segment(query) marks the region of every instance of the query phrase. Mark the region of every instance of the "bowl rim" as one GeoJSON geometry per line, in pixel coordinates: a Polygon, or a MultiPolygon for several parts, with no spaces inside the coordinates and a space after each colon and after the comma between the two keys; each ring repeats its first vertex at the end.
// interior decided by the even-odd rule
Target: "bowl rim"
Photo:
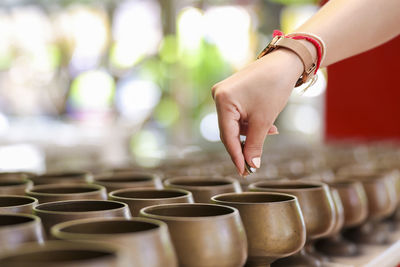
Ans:
{"type": "Polygon", "coordinates": [[[93,176],[93,183],[129,183],[133,182],[138,183],[143,182],[147,182],[156,180],[161,179],[160,175],[159,175],[155,172],[137,171],[133,171],[128,173],[122,172],[120,173],[116,172],[114,173],[110,172],[100,173],[93,176]],[[134,180],[129,182],[128,178],[132,178],[134,179],[136,177],[144,177],[149,179],[147,179],[135,182],[134,180]],[[116,179],[127,178],[127,181],[124,181],[114,182],[111,180],[115,178],[116,179]],[[103,181],[106,180],[108,181],[103,181]]]}
{"type": "Polygon", "coordinates": [[[103,192],[106,193],[106,191],[105,187],[97,184],[76,184],[70,183],[72,184],[49,184],[37,185],[30,188],[25,189],[25,194],[29,196],[35,197],[36,196],[40,197],[45,196],[54,197],[58,196],[60,197],[64,196],[79,195],[89,195],[101,193],[103,192]],[[84,188],[84,187],[97,189],[97,190],[85,192],[69,193],[45,193],[37,192],[33,191],[36,189],[61,188],[75,188],[73,187],[77,188],[79,187],[84,188]]]}
{"type": "Polygon", "coordinates": [[[32,201],[32,202],[24,204],[19,205],[5,206],[0,206],[0,209],[5,208],[23,207],[27,206],[32,205],[34,206],[38,204],[38,199],[35,198],[27,195],[13,195],[9,194],[11,195],[0,195],[0,198],[19,198],[28,199],[32,201]]]}
{"type": "Polygon", "coordinates": [[[70,171],[59,171],[47,172],[40,174],[34,174],[29,176],[29,179],[35,180],[36,179],[52,179],[55,177],[59,178],[60,179],[67,179],[82,178],[82,177],[86,178],[91,175],[91,173],[86,171],[72,170],[70,171]]]}
{"type": "Polygon", "coordinates": [[[211,198],[212,201],[218,204],[225,205],[223,204],[230,205],[279,205],[283,203],[289,203],[291,202],[298,203],[298,198],[294,195],[287,193],[274,192],[266,191],[261,191],[256,192],[249,192],[235,193],[235,192],[219,194],[212,197],[211,198]],[[219,200],[216,198],[226,196],[231,196],[233,195],[266,195],[285,196],[291,199],[289,199],[280,201],[262,202],[247,202],[231,201],[219,200]]]}
{"type": "Polygon", "coordinates": [[[174,203],[170,204],[163,204],[148,206],[141,209],[138,216],[143,217],[150,218],[163,221],[178,221],[183,222],[207,221],[221,219],[226,219],[231,217],[240,216],[239,212],[236,208],[225,205],[216,204],[212,203],[174,203]],[[231,212],[227,214],[207,216],[190,217],[182,216],[178,216],[158,215],[149,213],[148,211],[154,209],[173,207],[181,207],[184,206],[192,206],[193,208],[196,206],[210,206],[222,208],[231,210],[231,212]]]}
{"type": "Polygon", "coordinates": [[[41,219],[40,217],[33,214],[17,213],[12,213],[9,212],[5,213],[0,213],[0,218],[1,216],[5,216],[22,217],[28,218],[32,219],[30,220],[29,221],[16,224],[8,225],[4,225],[3,227],[5,228],[0,227],[0,232],[6,232],[20,228],[24,228],[25,227],[33,224],[33,225],[37,224],[41,226],[41,219]]]}
{"type": "Polygon", "coordinates": [[[150,235],[158,232],[163,229],[168,230],[166,223],[159,220],[149,218],[139,217],[133,217],[128,219],[121,217],[106,217],[104,218],[89,218],[79,219],[58,223],[51,227],[50,232],[52,236],[64,240],[70,241],[84,239],[90,240],[101,239],[112,239],[115,235],[117,237],[132,236],[137,236],[150,235]],[[137,232],[112,233],[108,234],[96,233],[79,233],[67,232],[63,231],[64,228],[81,224],[102,222],[105,221],[123,221],[142,222],[154,225],[157,227],[150,229],[137,232]]]}
{"type": "Polygon", "coordinates": [[[214,177],[206,176],[177,176],[175,177],[171,177],[164,180],[163,183],[167,188],[175,188],[182,189],[190,191],[190,190],[203,191],[208,191],[212,189],[218,188],[219,189],[235,187],[239,187],[241,190],[241,186],[238,180],[235,179],[230,177],[218,176],[212,176],[214,177]],[[203,186],[197,185],[184,185],[174,184],[170,182],[175,180],[188,181],[202,181],[211,182],[215,181],[220,182],[225,182],[225,184],[217,185],[207,185],[203,186]]]}
{"type": "Polygon", "coordinates": [[[153,201],[169,199],[170,200],[181,199],[192,198],[193,200],[193,195],[190,191],[182,189],[176,188],[164,188],[160,189],[154,188],[126,188],[124,189],[120,189],[112,191],[108,193],[108,197],[114,200],[125,200],[127,201],[132,200],[149,201],[153,201]],[[183,193],[183,195],[174,197],[154,198],[146,198],[128,197],[124,197],[115,195],[115,194],[127,192],[142,192],[144,191],[161,191],[176,192],[183,193]]]}
{"type": "Polygon", "coordinates": [[[264,181],[252,183],[249,186],[249,190],[258,190],[268,192],[278,192],[287,193],[294,192],[315,191],[323,190],[325,189],[329,189],[329,186],[325,183],[320,181],[310,180],[285,180],[287,181],[275,182],[268,182],[264,181]],[[278,186],[280,185],[310,185],[309,189],[308,187],[302,188],[279,188],[278,186]],[[277,186],[277,187],[273,188],[270,188],[266,187],[269,185],[277,186]],[[258,187],[261,185],[267,185],[263,188],[264,187],[258,187]]]}
{"type": "Polygon", "coordinates": [[[127,204],[125,203],[113,200],[105,200],[85,199],[81,199],[79,200],[67,200],[42,203],[38,205],[33,208],[33,214],[47,214],[62,215],[66,214],[70,215],[75,214],[91,213],[93,214],[105,212],[109,211],[124,210],[124,209],[128,211],[129,213],[129,208],[127,204]],[[90,211],[52,211],[40,209],[42,206],[58,204],[65,204],[67,201],[67,203],[76,202],[112,202],[123,206],[117,208],[100,210],[90,211]]]}
{"type": "Polygon", "coordinates": [[[362,181],[354,179],[337,179],[339,180],[335,180],[327,182],[326,183],[329,187],[338,188],[344,188],[358,186],[362,185],[362,181]]]}

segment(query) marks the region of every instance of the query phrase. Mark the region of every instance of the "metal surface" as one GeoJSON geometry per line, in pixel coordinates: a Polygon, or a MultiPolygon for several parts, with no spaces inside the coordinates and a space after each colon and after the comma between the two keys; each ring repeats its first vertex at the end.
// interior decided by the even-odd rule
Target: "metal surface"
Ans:
{"type": "Polygon", "coordinates": [[[168,226],[174,246],[176,250],[179,262],[179,266],[189,266],[193,267],[216,266],[222,267],[243,266],[247,257],[247,240],[241,219],[237,210],[230,207],[211,204],[167,204],[148,207],[141,210],[140,215],[146,217],[160,220],[165,222],[168,226]]]}
{"type": "Polygon", "coordinates": [[[306,232],[304,220],[296,197],[287,194],[256,192],[247,192],[243,193],[230,193],[218,195],[212,198],[212,202],[217,204],[230,206],[238,209],[244,225],[248,241],[248,251],[249,257],[246,266],[264,266],[270,264],[275,260],[279,258],[288,256],[299,251],[304,246],[306,238],[306,232]]]}

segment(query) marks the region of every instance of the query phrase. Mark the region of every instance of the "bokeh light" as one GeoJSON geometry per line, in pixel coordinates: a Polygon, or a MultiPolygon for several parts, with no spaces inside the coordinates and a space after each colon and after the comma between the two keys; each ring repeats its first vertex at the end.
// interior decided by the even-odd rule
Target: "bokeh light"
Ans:
{"type": "Polygon", "coordinates": [[[70,105],[73,110],[85,110],[89,111],[104,110],[110,108],[114,96],[115,84],[113,78],[110,74],[104,71],[96,70],[91,70],[93,71],[88,71],[81,74],[73,81],[71,85],[70,96],[70,105]]]}
{"type": "Polygon", "coordinates": [[[9,126],[9,121],[7,117],[2,113],[0,111],[0,135],[2,135],[6,133],[9,128],[10,124],[9,126]]]}
{"type": "Polygon", "coordinates": [[[299,131],[306,134],[315,134],[319,132],[321,125],[321,119],[319,113],[317,109],[309,105],[301,105],[297,107],[296,108],[295,113],[293,117],[293,120],[295,128],[299,131]]]}
{"type": "Polygon", "coordinates": [[[75,5],[59,16],[57,22],[64,34],[63,36],[64,40],[68,43],[71,50],[70,70],[72,75],[76,75],[80,72],[94,68],[100,63],[102,53],[103,53],[106,48],[109,41],[109,23],[108,18],[102,10],[83,5],[75,5]]]}
{"type": "Polygon", "coordinates": [[[111,62],[118,68],[127,68],[132,66],[145,56],[157,52],[162,36],[162,30],[160,18],[160,8],[157,2],[152,0],[142,1],[135,1],[131,0],[122,2],[115,11],[112,30],[114,42],[111,52],[111,62]]]}
{"type": "Polygon", "coordinates": [[[32,145],[26,144],[19,144],[15,145],[0,146],[0,171],[4,172],[19,171],[44,172],[45,168],[44,153],[37,147],[32,145]]]}
{"type": "Polygon", "coordinates": [[[281,28],[285,33],[289,33],[293,31],[304,23],[304,22],[318,11],[319,7],[317,4],[307,4],[305,5],[289,5],[284,7],[281,12],[281,28]]]}
{"type": "Polygon", "coordinates": [[[160,101],[160,102],[157,107],[154,114],[155,118],[161,125],[165,126],[169,126],[178,120],[178,119],[180,115],[179,107],[176,101],[170,98],[165,98],[160,101]]]}
{"type": "Polygon", "coordinates": [[[117,108],[121,115],[133,121],[140,122],[147,118],[151,113],[153,109],[158,103],[160,99],[161,95],[160,89],[154,82],[147,80],[143,80],[132,78],[128,78],[122,80],[118,82],[117,87],[116,97],[115,99],[117,108]]]}
{"type": "Polygon", "coordinates": [[[132,136],[130,144],[132,154],[134,155],[137,164],[148,167],[152,167],[157,166],[160,162],[164,155],[164,152],[160,149],[162,145],[161,143],[163,138],[159,133],[149,130],[142,130],[132,136]]]}
{"type": "Polygon", "coordinates": [[[204,138],[209,141],[214,142],[220,141],[220,134],[218,126],[218,118],[217,113],[213,112],[214,113],[210,113],[203,117],[200,124],[200,132],[203,137],[204,138]]]}
{"type": "Polygon", "coordinates": [[[247,10],[239,6],[224,6],[220,7],[213,7],[206,11],[204,16],[205,26],[205,36],[208,41],[216,44],[225,60],[237,67],[240,67],[249,62],[252,56],[250,48],[250,31],[251,17],[247,10]]]}
{"type": "Polygon", "coordinates": [[[178,24],[177,29],[178,33],[179,47],[184,51],[191,51],[195,52],[198,48],[203,38],[204,34],[204,23],[203,12],[196,8],[192,7],[188,7],[180,11],[180,13],[178,16],[178,24]]]}

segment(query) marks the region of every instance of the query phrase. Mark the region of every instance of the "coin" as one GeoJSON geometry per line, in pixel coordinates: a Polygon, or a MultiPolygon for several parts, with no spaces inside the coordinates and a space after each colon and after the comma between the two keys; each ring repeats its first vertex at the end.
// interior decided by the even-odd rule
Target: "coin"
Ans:
{"type": "MultiPolygon", "coordinates": [[[[256,168],[251,167],[247,162],[245,159],[245,171],[249,174],[255,173],[256,172],[256,168]]],[[[241,143],[242,147],[242,151],[243,151],[245,143],[245,141],[242,141],[241,143]]]]}

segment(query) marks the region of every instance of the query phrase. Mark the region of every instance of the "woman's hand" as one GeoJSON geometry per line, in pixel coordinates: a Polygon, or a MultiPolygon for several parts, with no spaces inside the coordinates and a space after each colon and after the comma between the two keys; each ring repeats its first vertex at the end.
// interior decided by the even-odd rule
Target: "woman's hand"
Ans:
{"type": "Polygon", "coordinates": [[[260,167],[263,144],[267,134],[274,134],[278,133],[277,129],[274,125],[274,121],[285,106],[293,88],[297,80],[303,72],[303,66],[299,57],[289,50],[280,48],[252,63],[247,67],[213,86],[212,91],[213,97],[216,103],[221,139],[232,159],[239,173],[245,175],[244,160],[255,169],[260,167]],[[243,152],[241,146],[239,135],[247,135],[245,146],[243,152]]]}

